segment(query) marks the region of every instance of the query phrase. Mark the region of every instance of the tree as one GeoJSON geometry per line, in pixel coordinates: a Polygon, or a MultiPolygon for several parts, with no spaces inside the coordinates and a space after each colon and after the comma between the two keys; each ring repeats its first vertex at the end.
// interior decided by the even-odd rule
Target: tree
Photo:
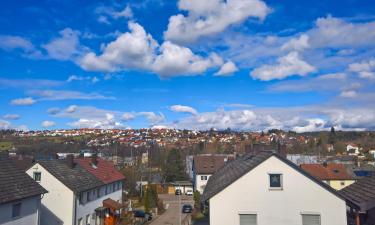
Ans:
{"type": "Polygon", "coordinates": [[[167,182],[172,182],[186,179],[185,169],[184,168],[184,164],[179,150],[177,149],[172,149],[168,154],[165,169],[165,177],[167,182]]]}
{"type": "Polygon", "coordinates": [[[333,145],[335,144],[336,139],[336,135],[334,127],[332,125],[330,133],[328,140],[328,144],[329,143],[333,145]]]}

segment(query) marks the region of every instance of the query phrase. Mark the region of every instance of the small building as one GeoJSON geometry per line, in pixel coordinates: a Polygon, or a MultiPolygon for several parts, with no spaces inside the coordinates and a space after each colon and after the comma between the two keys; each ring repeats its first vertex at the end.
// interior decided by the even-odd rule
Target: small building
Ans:
{"type": "Polygon", "coordinates": [[[346,208],[346,202],[343,197],[328,185],[315,178],[290,161],[279,155],[268,151],[269,152],[261,152],[255,155],[247,155],[240,157],[226,165],[212,176],[208,182],[202,198],[209,210],[210,224],[217,225],[254,225],[258,224],[263,225],[289,225],[293,224],[312,225],[343,225],[347,223],[346,208]]]}
{"type": "Polygon", "coordinates": [[[339,191],[347,199],[349,211],[348,212],[350,221],[356,221],[352,224],[359,225],[370,225],[375,224],[375,174],[372,174],[372,176],[365,177],[359,180],[355,183],[339,191]]]}
{"type": "Polygon", "coordinates": [[[224,166],[227,161],[234,158],[234,156],[221,155],[217,155],[211,154],[209,155],[198,155],[194,156],[193,163],[193,180],[194,190],[198,191],[202,194],[209,178],[213,174],[218,170],[224,166]]]}
{"type": "Polygon", "coordinates": [[[27,170],[28,175],[32,177],[50,192],[42,198],[42,210],[41,225],[71,225],[104,224],[109,225],[116,224],[122,204],[122,191],[124,176],[114,168],[113,163],[96,157],[96,155],[90,158],[82,158],[74,159],[71,154],[64,160],[47,160],[37,161],[32,167],[27,170]]]}
{"type": "Polygon", "coordinates": [[[40,213],[41,200],[44,194],[48,191],[45,189],[31,178],[23,171],[17,168],[11,160],[6,157],[0,156],[0,224],[5,225],[39,225],[40,213]]]}
{"type": "Polygon", "coordinates": [[[300,167],[305,171],[311,175],[327,184],[333,188],[337,190],[340,190],[354,183],[355,179],[349,174],[346,168],[343,164],[325,163],[321,164],[301,164],[300,167]]]}
{"type": "Polygon", "coordinates": [[[190,190],[193,191],[193,185],[191,181],[176,181],[170,184],[174,187],[174,191],[177,190],[181,190],[182,195],[183,194],[187,194],[185,193],[190,190]]]}

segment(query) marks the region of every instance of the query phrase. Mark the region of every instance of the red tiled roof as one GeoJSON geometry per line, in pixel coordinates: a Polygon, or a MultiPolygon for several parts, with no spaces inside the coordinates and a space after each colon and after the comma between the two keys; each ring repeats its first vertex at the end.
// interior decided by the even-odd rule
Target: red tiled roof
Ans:
{"type": "Polygon", "coordinates": [[[313,176],[321,180],[349,180],[353,179],[346,170],[345,166],[342,164],[338,164],[330,163],[326,165],[327,166],[320,164],[301,164],[300,167],[308,173],[313,176]]]}
{"type": "Polygon", "coordinates": [[[75,159],[76,164],[77,163],[86,170],[92,174],[100,180],[106,184],[125,179],[125,177],[115,168],[113,163],[112,162],[101,159],[98,156],[97,160],[98,162],[95,168],[92,164],[91,158],[87,157],[88,158],[79,158],[75,159]]]}

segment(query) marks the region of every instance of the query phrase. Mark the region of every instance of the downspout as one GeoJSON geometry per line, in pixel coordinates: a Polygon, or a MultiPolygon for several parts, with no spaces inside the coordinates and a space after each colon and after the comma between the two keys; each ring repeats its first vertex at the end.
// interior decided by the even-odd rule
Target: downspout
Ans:
{"type": "Polygon", "coordinates": [[[73,191],[74,197],[73,195],[74,203],[74,212],[73,221],[73,225],[76,225],[77,220],[76,215],[77,217],[77,202],[76,195],[73,191]]]}
{"type": "Polygon", "coordinates": [[[361,225],[360,222],[360,216],[359,212],[356,212],[356,222],[355,220],[356,225],[361,225]]]}

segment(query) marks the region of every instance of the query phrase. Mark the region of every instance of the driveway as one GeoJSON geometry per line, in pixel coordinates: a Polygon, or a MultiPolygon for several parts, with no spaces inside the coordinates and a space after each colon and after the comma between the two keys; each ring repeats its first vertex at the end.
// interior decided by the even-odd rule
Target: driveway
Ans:
{"type": "Polygon", "coordinates": [[[180,225],[179,220],[181,214],[181,220],[183,221],[187,219],[188,214],[186,214],[180,213],[182,209],[182,205],[187,203],[193,205],[194,205],[194,202],[192,196],[189,196],[181,195],[181,205],[179,208],[179,199],[178,201],[179,196],[172,195],[166,194],[161,194],[160,196],[159,194],[159,199],[163,200],[165,207],[166,205],[166,211],[149,224],[154,225],[180,225]]]}

